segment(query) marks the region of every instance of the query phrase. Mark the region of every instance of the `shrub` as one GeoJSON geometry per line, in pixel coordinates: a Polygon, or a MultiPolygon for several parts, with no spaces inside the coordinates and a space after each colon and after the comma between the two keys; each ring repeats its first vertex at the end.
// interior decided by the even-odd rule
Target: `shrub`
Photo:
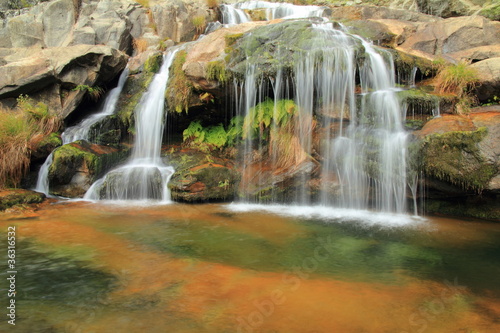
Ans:
{"type": "Polygon", "coordinates": [[[206,25],[206,21],[205,16],[201,15],[197,15],[199,16],[194,16],[192,19],[192,23],[194,26],[196,30],[196,34],[201,34],[204,30],[206,25]]]}
{"type": "Polygon", "coordinates": [[[103,95],[104,91],[101,87],[95,86],[97,87],[93,87],[88,85],[78,85],[72,90],[75,91],[82,91],[86,93],[92,100],[96,101],[103,95]]]}

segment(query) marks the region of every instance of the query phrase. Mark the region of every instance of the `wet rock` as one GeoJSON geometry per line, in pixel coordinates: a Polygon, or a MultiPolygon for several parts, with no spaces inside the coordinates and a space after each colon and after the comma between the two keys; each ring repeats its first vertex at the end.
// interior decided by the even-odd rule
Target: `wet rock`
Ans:
{"type": "Polygon", "coordinates": [[[450,197],[484,192],[496,193],[500,190],[497,179],[500,171],[499,129],[500,121],[500,113],[496,112],[474,113],[470,117],[454,115],[448,115],[430,120],[421,131],[414,132],[421,140],[422,147],[420,151],[422,167],[426,176],[429,193],[436,192],[450,197]]]}
{"type": "Polygon", "coordinates": [[[46,198],[44,194],[28,190],[22,189],[11,189],[5,190],[0,191],[0,212],[11,207],[19,205],[32,204],[39,203],[43,202],[46,198]]]}
{"type": "Polygon", "coordinates": [[[234,165],[229,160],[213,156],[213,155],[190,149],[186,149],[167,155],[165,164],[174,166],[175,171],[168,185],[171,192],[172,199],[176,201],[190,202],[213,201],[229,201],[234,198],[240,178],[239,173],[234,169],[234,165]]]}
{"type": "Polygon", "coordinates": [[[112,167],[116,165],[126,157],[128,153],[128,149],[124,147],[120,148],[91,144],[84,140],[80,140],[63,146],[54,151],[54,160],[49,169],[49,177],[50,193],[66,197],[82,197],[94,181],[96,180],[112,167]]]}
{"type": "Polygon", "coordinates": [[[479,80],[477,91],[477,96],[480,101],[487,101],[495,96],[499,97],[500,93],[500,57],[496,57],[477,62],[469,66],[476,70],[478,74],[479,80]]]}
{"type": "Polygon", "coordinates": [[[51,110],[65,118],[75,109],[85,95],[85,91],[79,90],[75,91],[72,89],[79,85],[86,85],[91,86],[103,84],[111,80],[124,69],[128,57],[123,53],[106,46],[77,45],[63,48],[52,48],[37,50],[36,54],[33,49],[22,48],[0,49],[0,58],[4,65],[0,67],[0,98],[16,97],[20,94],[28,94],[36,101],[41,101],[47,104],[51,110]]]}

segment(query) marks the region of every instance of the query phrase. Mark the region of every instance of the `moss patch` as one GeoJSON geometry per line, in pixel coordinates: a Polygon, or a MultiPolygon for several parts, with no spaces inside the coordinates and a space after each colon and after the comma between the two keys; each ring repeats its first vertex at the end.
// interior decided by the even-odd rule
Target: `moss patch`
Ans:
{"type": "Polygon", "coordinates": [[[428,176],[459,186],[466,190],[472,190],[480,192],[484,189],[492,178],[498,171],[496,166],[488,163],[479,150],[478,143],[482,141],[487,134],[487,129],[483,127],[475,131],[456,131],[426,136],[422,145],[423,169],[428,176]]]}
{"type": "Polygon", "coordinates": [[[184,111],[188,112],[189,102],[190,98],[191,100],[193,86],[187,78],[182,68],[182,67],[186,60],[187,53],[184,49],[177,52],[171,68],[172,76],[168,83],[168,87],[166,91],[166,97],[168,101],[169,111],[174,111],[180,113],[184,111]]]}
{"type": "Polygon", "coordinates": [[[28,190],[18,189],[13,190],[6,190],[0,192],[0,211],[4,210],[11,207],[19,205],[31,204],[40,203],[46,198],[44,194],[28,190]]]}

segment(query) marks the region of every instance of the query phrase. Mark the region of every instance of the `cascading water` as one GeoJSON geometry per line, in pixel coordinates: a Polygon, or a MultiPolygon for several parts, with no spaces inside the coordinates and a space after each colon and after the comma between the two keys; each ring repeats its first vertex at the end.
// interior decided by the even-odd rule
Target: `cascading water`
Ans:
{"type": "Polygon", "coordinates": [[[174,171],[172,167],[164,165],[161,160],[161,147],[164,124],[164,109],[165,91],[169,77],[170,68],[178,49],[174,49],[165,55],[160,70],[155,76],[147,91],[143,96],[135,113],[136,117],[136,137],[132,155],[126,164],[109,172],[105,176],[94,183],[83,197],[89,200],[144,200],[153,199],[165,202],[170,200],[167,184],[174,171]]]}
{"type": "MultiPolygon", "coordinates": [[[[245,117],[244,133],[259,126],[253,126],[251,122],[255,109],[270,95],[267,86],[271,85],[275,116],[269,138],[262,140],[258,134],[246,136],[243,146],[244,151],[242,193],[255,193],[256,184],[277,184],[284,179],[282,174],[290,169],[304,167],[297,175],[295,196],[288,199],[296,204],[306,205],[313,203],[330,206],[358,209],[372,208],[380,211],[406,213],[407,177],[406,149],[407,135],[403,127],[404,115],[396,95],[393,59],[390,53],[374,47],[362,39],[335,28],[329,23],[312,24],[314,42],[301,51],[297,51],[291,72],[284,78],[282,69],[278,70],[276,76],[268,79],[257,76],[258,66],[248,54],[247,69],[244,79],[235,83],[235,91],[243,96],[236,96],[239,105],[238,114],[245,117]],[[299,109],[287,124],[278,126],[283,100],[291,97],[299,109]],[[319,176],[319,191],[315,194],[311,184],[311,170],[319,176]],[[255,157],[255,151],[269,155],[270,163],[255,157]],[[312,137],[315,132],[321,132],[321,144],[315,144],[312,137]],[[359,78],[360,92],[356,94],[356,77],[359,78]],[[263,146],[270,147],[263,153],[263,146]],[[313,159],[313,155],[317,156],[322,160],[313,159]]],[[[267,193],[263,202],[276,202],[274,185],[271,194],[267,193]]],[[[248,201],[256,196],[250,194],[242,200],[248,201]]],[[[266,120],[259,127],[266,126],[266,120]]]]}
{"type": "MultiPolygon", "coordinates": [[[[67,128],[61,135],[63,145],[79,140],[85,140],[93,142],[93,138],[90,137],[90,133],[93,126],[101,121],[106,117],[114,113],[120,95],[128,77],[129,70],[127,66],[124,71],[121,73],[117,87],[113,88],[106,96],[101,112],[96,113],[85,119],[77,125],[67,128]]],[[[53,152],[46,159],[39,171],[35,191],[36,191],[49,195],[49,169],[53,161],[53,152]]]]}
{"type": "Polygon", "coordinates": [[[85,119],[78,124],[67,129],[62,133],[61,137],[63,141],[63,144],[65,144],[79,140],[86,140],[91,142],[95,139],[90,137],[90,133],[93,126],[101,121],[106,117],[114,113],[119,97],[128,78],[129,70],[127,66],[120,76],[118,85],[110,91],[106,97],[101,111],[85,119]]]}
{"type": "Polygon", "coordinates": [[[266,20],[270,20],[282,18],[283,19],[292,19],[314,17],[319,17],[323,16],[324,8],[317,6],[300,6],[287,3],[277,3],[262,1],[246,1],[248,2],[243,2],[232,5],[221,5],[222,23],[227,26],[235,25],[251,21],[249,16],[246,11],[255,10],[264,10],[266,15],[266,20]]]}

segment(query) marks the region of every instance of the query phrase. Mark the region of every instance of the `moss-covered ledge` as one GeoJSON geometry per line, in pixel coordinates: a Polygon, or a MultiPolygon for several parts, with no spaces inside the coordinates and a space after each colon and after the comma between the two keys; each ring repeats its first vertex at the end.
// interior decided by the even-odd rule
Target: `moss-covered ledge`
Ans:
{"type": "Polygon", "coordinates": [[[4,190],[0,190],[0,211],[3,211],[14,206],[25,205],[41,203],[45,200],[46,196],[42,193],[35,192],[30,190],[22,189],[6,189],[4,190]]]}

